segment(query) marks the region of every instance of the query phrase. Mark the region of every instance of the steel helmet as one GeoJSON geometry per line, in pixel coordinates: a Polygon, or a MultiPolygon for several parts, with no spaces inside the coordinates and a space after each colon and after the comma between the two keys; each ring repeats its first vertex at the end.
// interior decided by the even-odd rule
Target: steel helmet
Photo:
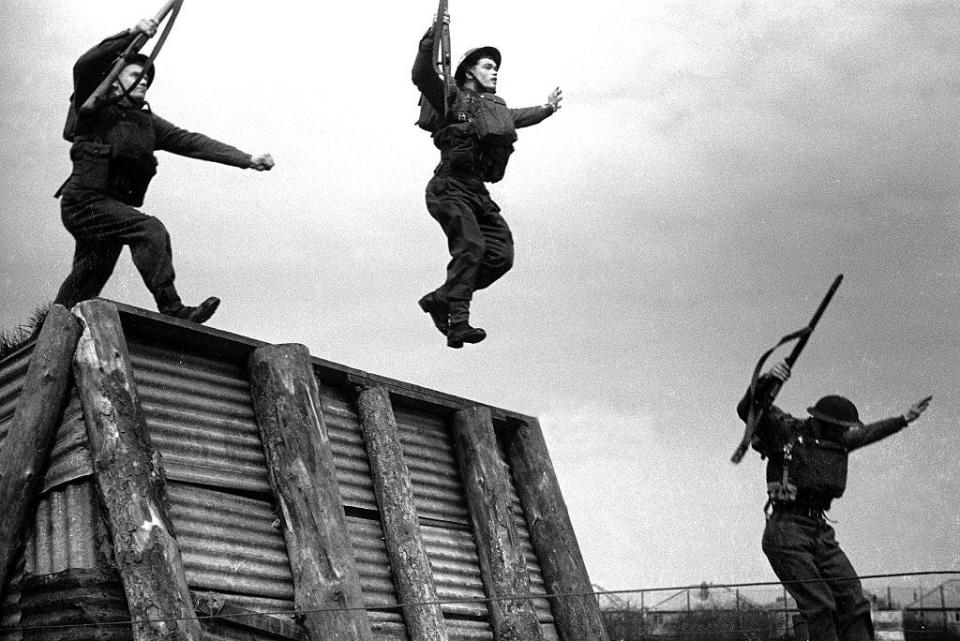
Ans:
{"type": "Polygon", "coordinates": [[[815,418],[830,424],[846,428],[861,427],[857,408],[849,399],[836,395],[829,395],[822,398],[812,407],[808,408],[808,413],[815,418]]]}
{"type": "Polygon", "coordinates": [[[493,60],[499,69],[502,57],[500,52],[497,48],[490,46],[486,46],[471,49],[464,53],[457,66],[454,76],[457,85],[462,85],[466,79],[466,72],[467,68],[475,64],[482,58],[489,58],[493,60]]]}

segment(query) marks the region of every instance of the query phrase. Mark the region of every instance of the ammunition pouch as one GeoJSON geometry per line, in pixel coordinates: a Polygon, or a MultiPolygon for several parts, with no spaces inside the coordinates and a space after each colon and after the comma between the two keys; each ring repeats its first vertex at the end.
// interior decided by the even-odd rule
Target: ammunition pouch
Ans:
{"type": "Polygon", "coordinates": [[[478,151],[478,173],[485,182],[495,183],[501,180],[504,176],[508,160],[514,149],[512,143],[484,141],[479,144],[478,151]]]}
{"type": "Polygon", "coordinates": [[[793,458],[790,473],[791,479],[802,493],[828,497],[832,499],[841,497],[845,490],[848,465],[848,450],[837,443],[808,437],[800,437],[793,449],[793,458]]]}
{"type": "Polygon", "coordinates": [[[771,456],[767,470],[767,491],[771,500],[783,502],[831,500],[842,496],[846,486],[848,463],[848,450],[840,444],[830,441],[815,438],[808,434],[797,434],[782,448],[782,456],[771,456]]]}
{"type": "Polygon", "coordinates": [[[150,155],[134,154],[126,155],[122,153],[111,156],[110,161],[109,181],[107,187],[109,194],[122,202],[134,206],[142,206],[148,185],[156,173],[157,165],[156,157],[150,155]]]}
{"type": "Polygon", "coordinates": [[[151,155],[116,152],[113,146],[94,140],[77,140],[71,148],[70,155],[73,162],[73,171],[69,183],[71,190],[92,191],[110,196],[132,206],[141,206],[148,186],[156,172],[157,160],[151,155]]]}

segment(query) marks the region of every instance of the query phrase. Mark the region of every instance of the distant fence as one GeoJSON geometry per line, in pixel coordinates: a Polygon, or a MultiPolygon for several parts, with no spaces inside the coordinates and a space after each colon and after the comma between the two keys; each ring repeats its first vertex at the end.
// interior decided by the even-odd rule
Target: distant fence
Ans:
{"type": "MultiPolygon", "coordinates": [[[[808,641],[806,623],[784,585],[774,582],[732,584],[707,584],[631,590],[606,590],[596,585],[602,615],[610,641],[808,641]]],[[[861,576],[865,596],[871,601],[873,623],[878,641],[960,641],[960,571],[949,570],[861,576]]]]}

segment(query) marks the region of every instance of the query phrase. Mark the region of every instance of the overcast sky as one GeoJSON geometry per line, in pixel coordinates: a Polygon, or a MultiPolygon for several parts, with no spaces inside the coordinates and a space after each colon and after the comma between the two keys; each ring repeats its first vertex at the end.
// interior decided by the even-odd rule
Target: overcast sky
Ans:
{"type": "MultiPolygon", "coordinates": [[[[275,171],[258,173],[162,154],[143,210],[164,220],[171,234],[180,291],[188,305],[215,294],[224,300],[210,326],[272,342],[302,342],[321,358],[540,417],[592,580],[610,589],[774,579],[760,548],[765,494],[762,463],[754,452],[738,467],[727,460],[743,429],[734,412],[757,356],[783,334],[803,327],[838,272],[846,278],[777,402],[796,415],[825,393],[849,395],[867,421],[899,414],[925,394],[934,394],[931,410],[906,431],[852,455],[848,490],[831,512],[842,545],[861,574],[960,568],[960,348],[960,187],[960,139],[956,115],[960,94],[960,3],[941,1],[597,0],[451,3],[454,52],[489,43],[504,53],[499,92],[513,107],[541,104],[556,84],[564,88],[564,108],[542,124],[522,131],[504,181],[490,188],[515,233],[515,269],[475,299],[472,319],[490,334],[483,344],[450,351],[415,301],[440,283],[448,257],[443,233],[425,211],[422,191],[439,156],[425,133],[414,127],[418,95],[409,79],[417,44],[435,9],[434,2],[298,3],[188,0],[161,56],[149,99],[155,112],[176,124],[276,159],[275,171]]],[[[155,13],[159,1],[4,0],[0,15],[0,221],[0,327],[14,327],[54,294],[69,268],[73,247],[52,194],[69,173],[68,144],[60,138],[75,58],[99,40],[155,13]]],[[[154,305],[126,251],[103,296],[152,310],[154,305]]]]}

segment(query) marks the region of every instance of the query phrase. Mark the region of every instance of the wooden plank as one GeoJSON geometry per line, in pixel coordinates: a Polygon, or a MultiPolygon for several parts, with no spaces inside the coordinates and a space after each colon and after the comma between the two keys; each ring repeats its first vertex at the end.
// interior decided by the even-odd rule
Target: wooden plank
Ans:
{"type": "Polygon", "coordinates": [[[368,457],[386,545],[395,584],[401,603],[432,603],[429,605],[403,607],[404,618],[411,641],[447,641],[448,637],[431,569],[422,538],[409,471],[404,459],[402,446],[388,391],[383,386],[361,388],[357,396],[358,414],[368,457]]]}
{"type": "MultiPolygon", "coordinates": [[[[511,423],[516,428],[505,436],[505,447],[519,497],[526,516],[532,544],[537,555],[548,594],[590,594],[592,588],[539,424],[535,418],[527,421],[511,423]]],[[[597,599],[592,596],[569,596],[551,600],[556,625],[561,641],[606,641],[607,636],[602,623],[597,599]]]]}
{"type": "Polygon", "coordinates": [[[201,632],[186,581],[179,547],[174,537],[168,516],[164,474],[160,455],[152,447],[137,393],[129,354],[116,308],[106,301],[92,300],[79,303],[72,311],[84,326],[74,358],[74,371],[85,420],[99,496],[113,545],[114,560],[120,573],[133,625],[134,639],[138,641],[156,640],[201,641],[201,632]]]}
{"type": "Polygon", "coordinates": [[[509,472],[498,450],[489,407],[475,406],[457,412],[454,417],[458,459],[478,549],[482,579],[489,603],[492,627],[496,641],[534,641],[543,639],[537,616],[530,598],[530,586],[525,557],[513,517],[509,489],[509,472]]]}
{"type": "Polygon", "coordinates": [[[327,429],[322,417],[318,386],[312,371],[309,352],[302,344],[259,347],[250,357],[249,368],[254,407],[264,446],[268,467],[293,573],[296,609],[302,614],[305,631],[311,641],[372,641],[372,633],[362,597],[357,567],[350,543],[327,429]]]}
{"type": "Polygon", "coordinates": [[[31,356],[11,425],[0,451],[0,504],[3,508],[3,516],[0,520],[0,593],[4,586],[14,558],[22,543],[24,523],[43,479],[43,474],[72,381],[71,372],[72,359],[80,333],[80,324],[64,306],[54,304],[50,309],[39,334],[34,351],[31,356]]]}

